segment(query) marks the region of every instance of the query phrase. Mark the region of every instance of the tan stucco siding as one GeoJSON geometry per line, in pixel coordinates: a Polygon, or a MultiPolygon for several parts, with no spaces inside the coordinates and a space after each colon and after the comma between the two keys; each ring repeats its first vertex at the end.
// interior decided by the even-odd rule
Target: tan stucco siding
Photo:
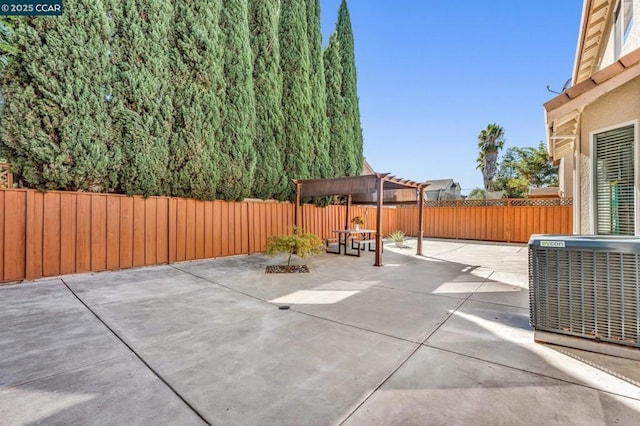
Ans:
{"type": "MultiPolygon", "coordinates": [[[[580,215],[580,233],[590,234],[594,232],[594,228],[591,222],[592,218],[591,212],[594,206],[591,186],[592,176],[592,138],[593,134],[627,124],[636,120],[640,121],[640,78],[637,78],[602,96],[585,108],[582,115],[580,137],[580,152],[579,177],[580,199],[579,203],[580,215]]],[[[639,152],[635,152],[637,165],[639,152]]]]}
{"type": "MultiPolygon", "coordinates": [[[[635,0],[633,7],[633,23],[628,36],[622,47],[621,57],[640,47],[640,2],[635,0]]],[[[614,34],[612,30],[614,16],[612,14],[612,19],[608,26],[608,35],[598,70],[605,68],[615,62],[618,58],[614,57],[614,34]]],[[[614,8],[617,3],[618,2],[614,2],[614,8]]]]}

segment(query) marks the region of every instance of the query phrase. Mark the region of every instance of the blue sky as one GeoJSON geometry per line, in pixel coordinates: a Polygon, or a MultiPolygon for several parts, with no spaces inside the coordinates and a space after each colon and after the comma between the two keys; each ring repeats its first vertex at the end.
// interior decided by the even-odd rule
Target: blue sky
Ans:
{"type": "MultiPolygon", "coordinates": [[[[461,183],[464,194],[482,185],[482,175],[476,168],[477,136],[487,124],[495,122],[505,128],[506,146],[535,146],[545,139],[543,103],[556,96],[545,89],[547,85],[558,92],[571,76],[582,9],[582,0],[470,0],[448,1],[422,0],[347,0],[353,27],[365,156],[375,170],[418,181],[431,179],[452,178],[461,183]]],[[[340,0],[321,0],[321,21],[324,44],[335,27],[340,0]]]]}

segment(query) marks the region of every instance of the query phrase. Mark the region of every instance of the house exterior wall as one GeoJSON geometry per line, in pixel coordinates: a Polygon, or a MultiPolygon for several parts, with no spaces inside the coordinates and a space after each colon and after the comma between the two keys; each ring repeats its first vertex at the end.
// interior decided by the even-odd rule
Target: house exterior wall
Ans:
{"type": "MultiPolygon", "coordinates": [[[[634,0],[633,7],[633,22],[627,39],[622,47],[621,57],[640,47],[640,0],[634,0]]],[[[600,64],[598,68],[600,70],[614,63],[617,59],[614,54],[614,34],[610,26],[608,36],[600,64]]],[[[617,2],[614,2],[614,11],[617,6],[617,2]]],[[[613,21],[610,22],[613,26],[613,21]]]]}
{"type": "MultiPolygon", "coordinates": [[[[579,222],[576,227],[577,232],[585,234],[594,234],[593,215],[594,202],[592,189],[593,167],[592,138],[594,134],[628,124],[634,121],[640,121],[640,78],[636,78],[599,98],[594,102],[585,107],[582,116],[579,143],[577,154],[579,158],[578,171],[578,185],[580,191],[575,204],[578,208],[579,214],[579,222]]],[[[637,193],[639,184],[636,179],[636,211],[639,210],[637,193]]],[[[635,154],[635,163],[637,169],[639,154],[636,149],[635,154]]],[[[637,138],[637,128],[638,124],[636,122],[636,140],[637,138]]],[[[640,15],[633,18],[640,18],[640,15]]]]}
{"type": "Polygon", "coordinates": [[[558,180],[560,192],[560,197],[573,197],[574,181],[576,170],[574,164],[573,151],[566,151],[561,158],[561,163],[558,169],[558,180]]]}

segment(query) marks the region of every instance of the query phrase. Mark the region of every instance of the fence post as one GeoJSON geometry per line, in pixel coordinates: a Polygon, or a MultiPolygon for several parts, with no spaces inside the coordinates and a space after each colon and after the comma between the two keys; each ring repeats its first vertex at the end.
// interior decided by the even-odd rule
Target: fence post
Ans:
{"type": "Polygon", "coordinates": [[[505,227],[505,232],[507,243],[510,243],[511,237],[511,199],[507,199],[505,227]]]}
{"type": "Polygon", "coordinates": [[[37,278],[35,270],[36,261],[35,256],[35,246],[40,239],[35,233],[35,195],[34,190],[27,190],[25,194],[26,199],[25,212],[25,278],[28,282],[37,278]]]}
{"type": "Polygon", "coordinates": [[[454,215],[455,227],[455,236],[456,240],[458,240],[460,235],[461,220],[460,219],[460,201],[456,199],[454,215]]]}
{"type": "Polygon", "coordinates": [[[167,235],[168,241],[167,248],[168,246],[168,263],[171,264],[176,261],[177,253],[177,198],[169,197],[167,207],[168,210],[167,215],[168,227],[168,231],[167,235]]]}

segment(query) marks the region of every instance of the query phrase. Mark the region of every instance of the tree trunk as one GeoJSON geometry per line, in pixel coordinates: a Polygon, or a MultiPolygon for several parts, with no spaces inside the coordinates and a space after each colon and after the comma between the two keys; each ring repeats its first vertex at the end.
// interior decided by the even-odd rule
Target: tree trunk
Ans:
{"type": "Polygon", "coordinates": [[[483,177],[484,181],[485,191],[491,191],[491,184],[496,172],[498,152],[485,152],[484,158],[485,166],[483,170],[483,177]]]}

